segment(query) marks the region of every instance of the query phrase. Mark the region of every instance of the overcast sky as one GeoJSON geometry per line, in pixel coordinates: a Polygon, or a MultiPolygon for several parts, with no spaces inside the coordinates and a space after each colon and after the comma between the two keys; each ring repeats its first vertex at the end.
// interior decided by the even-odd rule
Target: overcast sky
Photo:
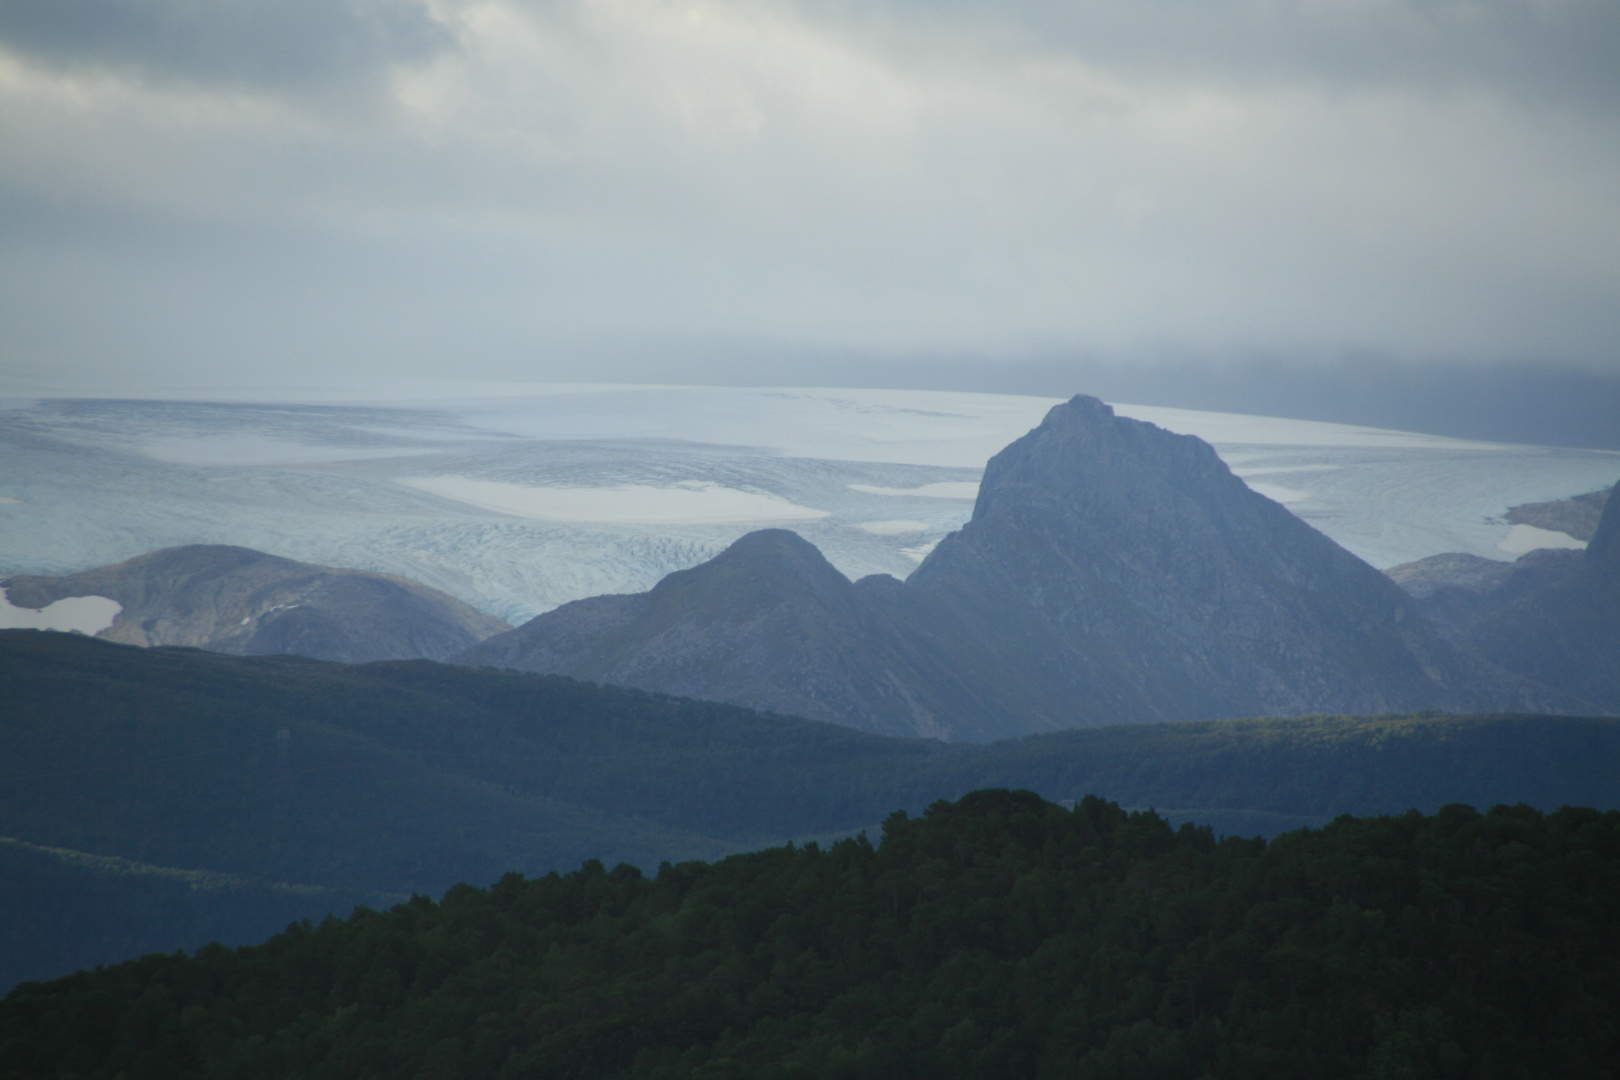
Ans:
{"type": "Polygon", "coordinates": [[[504,378],[818,381],[872,358],[924,385],[932,370],[1077,359],[1100,365],[1279,366],[1535,364],[1620,378],[1620,9],[1615,0],[1187,0],[703,2],[616,0],[0,0],[0,373],[15,383],[72,376],[87,387],[395,374],[504,378]]]}

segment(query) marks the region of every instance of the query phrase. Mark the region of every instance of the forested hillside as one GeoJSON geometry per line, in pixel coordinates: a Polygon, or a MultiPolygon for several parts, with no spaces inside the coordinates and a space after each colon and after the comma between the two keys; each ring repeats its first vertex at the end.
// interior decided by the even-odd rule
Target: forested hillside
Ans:
{"type": "Polygon", "coordinates": [[[988,1077],[1610,1077],[1620,1045],[1620,811],[1444,808],[1437,814],[1342,820],[1271,841],[1233,839],[1088,797],[1070,811],[1025,792],[986,790],[931,807],[922,819],[890,816],[876,847],[864,836],[831,845],[786,846],[709,864],[664,865],[650,878],[629,865],[454,889],[438,904],[421,897],[388,911],[295,926],[261,946],[146,959],[16,990],[0,1004],[0,1075],[104,1077],[988,1077]]]}
{"type": "Polygon", "coordinates": [[[289,922],[416,892],[436,896],[459,881],[486,885],[510,870],[532,875],[575,869],[588,858],[643,868],[873,829],[895,808],[912,812],[983,786],[1027,788],[1058,801],[1094,794],[1241,835],[1269,834],[1341,815],[1435,810],[1444,803],[1620,806],[1620,720],[1550,717],[1329,717],[1110,727],[977,746],[883,738],[832,725],[557,678],[417,662],[349,666],[294,658],[242,658],[186,649],[138,649],[65,634],[0,632],[0,684],[8,705],[0,725],[0,837],[21,842],[0,847],[0,987],[155,950],[260,940],[289,922]]]}

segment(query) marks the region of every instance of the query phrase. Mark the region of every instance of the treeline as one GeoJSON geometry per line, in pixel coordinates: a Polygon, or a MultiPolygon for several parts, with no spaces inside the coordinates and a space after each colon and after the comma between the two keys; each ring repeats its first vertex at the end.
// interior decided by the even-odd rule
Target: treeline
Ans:
{"type": "Polygon", "coordinates": [[[830,844],[785,846],[713,863],[665,864],[651,877],[628,865],[452,889],[439,904],[421,896],[390,911],[295,925],[263,945],[158,956],[17,989],[0,1004],[0,1075],[107,1077],[996,1077],[1613,1077],[1620,1042],[1620,812],[1565,808],[1549,815],[1523,806],[1337,821],[1267,841],[1230,838],[1088,797],[1070,811],[1025,792],[986,790],[886,821],[878,846],[863,836],[830,844]]]}

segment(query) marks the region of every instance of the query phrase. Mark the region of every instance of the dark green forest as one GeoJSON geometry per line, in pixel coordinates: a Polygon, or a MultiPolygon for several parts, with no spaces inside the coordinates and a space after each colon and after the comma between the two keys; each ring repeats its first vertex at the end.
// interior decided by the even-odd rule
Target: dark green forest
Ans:
{"type": "Polygon", "coordinates": [[[1549,811],[1565,804],[1620,808],[1620,720],[1524,716],[1319,717],[1108,727],[975,746],[883,738],[836,726],[560,678],[420,662],[348,666],[290,657],[242,658],[185,649],[137,649],[71,635],[3,630],[0,652],[0,988],[149,952],[259,941],[296,919],[390,905],[415,892],[437,897],[456,883],[490,884],[510,870],[532,876],[575,869],[589,858],[643,869],[783,845],[877,831],[885,816],[986,787],[1027,788],[1055,801],[1091,794],[1249,837],[1326,823],[1334,817],[1521,802],[1549,811]]]}
{"type": "Polygon", "coordinates": [[[1213,831],[1086,797],[1070,810],[1023,791],[986,790],[886,820],[877,846],[865,836],[641,870],[591,861],[569,875],[505,876],[488,889],[457,885],[439,903],[419,896],[390,910],[296,924],[263,945],[155,956],[16,990],[0,1003],[0,1077],[707,1077],[1041,1077],[1174,1078],[1614,1077],[1620,1045],[1620,811],[1447,806],[1434,813],[1351,819],[1264,839],[1217,838],[1213,831]]]}

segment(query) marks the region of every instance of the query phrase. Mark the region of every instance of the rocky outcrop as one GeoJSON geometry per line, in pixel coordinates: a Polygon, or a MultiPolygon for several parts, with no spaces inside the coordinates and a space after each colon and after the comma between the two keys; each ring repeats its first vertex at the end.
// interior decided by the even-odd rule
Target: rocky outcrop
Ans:
{"type": "Polygon", "coordinates": [[[1553,696],[1461,652],[1434,630],[1401,588],[1278,505],[1247,488],[1203,441],[1118,416],[1097,399],[1078,397],[1053,409],[1040,426],[990,460],[970,523],[941,542],[906,583],[880,576],[850,583],[798,536],[778,530],[752,534],[703,566],[671,575],[645,595],[594,598],[567,605],[461,655],[462,661],[552,672],[806,715],[880,732],[975,740],[1105,723],[1250,715],[1558,707],[1553,696]]]}
{"type": "Polygon", "coordinates": [[[38,609],[68,597],[103,596],[120,603],[122,610],[99,638],[143,646],[184,645],[240,655],[294,654],[345,662],[419,658],[443,659],[511,627],[445,594],[403,578],[368,572],[317,566],[234,546],[196,545],[159,550],[113,565],[62,577],[17,577],[4,582],[10,602],[19,607],[38,609]]]}
{"type": "Polygon", "coordinates": [[[1515,524],[1523,524],[1551,531],[1562,532],[1579,541],[1589,541],[1593,538],[1613,488],[1609,488],[1559,500],[1519,505],[1509,508],[1505,516],[1508,521],[1515,524]]]}

